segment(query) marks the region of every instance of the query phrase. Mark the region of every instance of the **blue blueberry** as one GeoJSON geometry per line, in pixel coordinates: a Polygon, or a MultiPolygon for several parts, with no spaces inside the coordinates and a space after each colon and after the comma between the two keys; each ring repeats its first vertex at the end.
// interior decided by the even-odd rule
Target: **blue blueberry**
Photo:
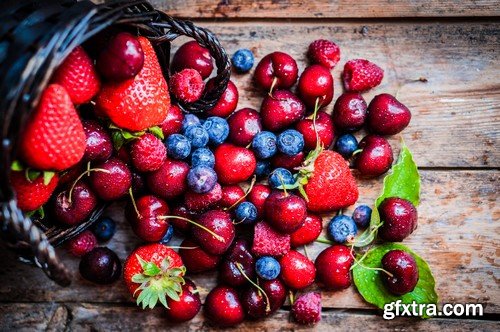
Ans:
{"type": "Polygon", "coordinates": [[[277,151],[277,137],[272,133],[268,131],[262,131],[254,136],[252,143],[252,148],[257,158],[262,159],[266,159],[271,157],[275,155],[277,151]]]}
{"type": "Polygon", "coordinates": [[[352,154],[354,151],[358,149],[358,143],[355,137],[351,134],[344,134],[338,138],[335,144],[335,150],[339,153],[345,158],[349,158],[352,154]]]}
{"type": "Polygon", "coordinates": [[[167,231],[163,237],[159,242],[162,244],[167,245],[171,240],[173,236],[174,230],[173,225],[170,224],[167,230],[167,231]]]}
{"type": "Polygon", "coordinates": [[[279,263],[275,258],[268,256],[264,256],[259,258],[256,262],[256,272],[259,277],[266,280],[271,280],[276,279],[279,275],[281,271],[281,267],[279,263]]]}
{"type": "Polygon", "coordinates": [[[229,134],[229,126],[226,120],[220,117],[210,117],[202,124],[207,131],[209,136],[209,142],[214,145],[219,145],[225,141],[229,134]]]}
{"type": "Polygon", "coordinates": [[[255,175],[260,178],[267,177],[271,171],[271,164],[269,160],[258,160],[256,164],[255,175]]]}
{"type": "Polygon", "coordinates": [[[303,150],[304,146],[304,139],[302,134],[296,130],[292,129],[288,129],[283,132],[278,136],[277,141],[277,147],[279,151],[286,155],[293,156],[297,154],[303,150]]]}
{"type": "Polygon", "coordinates": [[[188,187],[193,191],[200,194],[206,193],[212,190],[217,182],[217,174],[212,168],[202,165],[193,168],[188,172],[187,179],[188,187]]]}
{"type": "Polygon", "coordinates": [[[357,228],[353,218],[346,215],[338,215],[333,218],[328,225],[327,231],[329,235],[335,242],[340,243],[344,243],[348,240],[352,240],[357,232],[357,228]]]}
{"type": "Polygon", "coordinates": [[[191,151],[191,144],[189,140],[183,135],[179,134],[172,134],[166,139],[167,153],[169,157],[176,159],[184,159],[188,157],[191,151]]]}
{"type": "Polygon", "coordinates": [[[354,211],[352,217],[356,224],[359,228],[365,228],[369,225],[371,218],[372,210],[369,206],[365,205],[359,205],[354,211]]]}
{"type": "Polygon", "coordinates": [[[245,224],[249,224],[254,223],[257,219],[257,214],[258,214],[256,206],[253,203],[249,202],[243,202],[239,204],[238,204],[235,210],[235,217],[237,222],[241,222],[245,224]]]}
{"type": "Polygon", "coordinates": [[[206,148],[198,148],[192,153],[191,158],[191,165],[193,168],[197,166],[203,165],[208,167],[213,168],[215,163],[215,158],[213,153],[210,149],[206,148]]]}
{"type": "Polygon", "coordinates": [[[254,63],[254,56],[251,50],[247,49],[239,49],[239,50],[235,52],[231,59],[233,66],[238,73],[245,73],[247,72],[253,67],[254,63]]]}
{"type": "Polygon", "coordinates": [[[191,146],[195,148],[199,148],[204,147],[208,144],[209,138],[208,132],[207,131],[203,126],[199,125],[193,125],[195,126],[190,126],[186,129],[184,134],[191,142],[191,146]]]}
{"type": "Polygon", "coordinates": [[[107,241],[111,239],[115,233],[116,231],[116,224],[114,220],[108,217],[102,217],[101,219],[96,222],[93,226],[92,230],[94,234],[99,241],[107,241]]]}
{"type": "Polygon", "coordinates": [[[192,126],[199,125],[201,124],[200,120],[196,115],[192,114],[185,114],[182,123],[181,131],[184,133],[188,127],[192,126]]]}
{"type": "Polygon", "coordinates": [[[275,168],[270,174],[268,178],[268,182],[272,189],[282,189],[284,188],[279,188],[283,185],[290,185],[295,183],[295,180],[292,173],[288,170],[284,168],[275,168]]]}

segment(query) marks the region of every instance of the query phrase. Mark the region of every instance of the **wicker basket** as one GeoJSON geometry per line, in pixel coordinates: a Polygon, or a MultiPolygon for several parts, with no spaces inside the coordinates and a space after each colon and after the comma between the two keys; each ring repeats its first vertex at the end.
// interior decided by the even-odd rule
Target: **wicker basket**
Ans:
{"type": "Polygon", "coordinates": [[[200,101],[187,105],[180,105],[184,111],[195,112],[202,112],[214,106],[226,87],[230,76],[230,66],[227,55],[215,36],[207,30],[197,27],[192,22],[175,19],[155,9],[146,1],[109,1],[101,5],[96,5],[88,0],[79,1],[71,0],[4,0],[0,5],[0,115],[1,136],[2,140],[0,147],[0,223],[2,236],[11,248],[15,250],[22,261],[31,263],[41,268],[51,279],[63,286],[69,285],[71,277],[69,272],[56,256],[54,248],[75,236],[90,226],[101,214],[106,206],[99,206],[83,224],[68,228],[63,228],[46,220],[32,220],[23,214],[17,207],[15,194],[8,181],[11,162],[16,158],[17,139],[54,70],[74,48],[106,28],[112,26],[148,37],[154,45],[165,76],[168,76],[170,42],[182,35],[192,37],[199,43],[210,50],[217,67],[214,89],[206,93],[200,101]]]}

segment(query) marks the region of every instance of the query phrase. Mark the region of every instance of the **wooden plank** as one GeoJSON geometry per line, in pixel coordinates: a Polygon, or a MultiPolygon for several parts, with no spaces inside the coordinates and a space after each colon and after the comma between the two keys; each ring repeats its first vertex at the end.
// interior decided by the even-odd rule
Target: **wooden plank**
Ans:
{"type": "Polygon", "coordinates": [[[151,0],[155,7],[175,16],[191,18],[280,18],[340,18],[387,17],[453,17],[476,16],[498,16],[500,13],[497,2],[493,0],[480,0],[476,1],[470,0],[419,1],[401,0],[394,1],[386,0],[359,1],[355,3],[348,0],[321,0],[313,1],[291,0],[261,0],[257,1],[243,0],[222,0],[218,1],[206,0],[151,0]]]}
{"type": "MultiPolygon", "coordinates": [[[[204,319],[202,311],[192,320],[186,323],[174,325],[168,322],[159,308],[145,314],[141,309],[133,307],[126,307],[107,304],[98,305],[89,303],[60,305],[54,311],[55,304],[43,304],[21,304],[14,306],[6,304],[0,304],[0,317],[1,329],[7,331],[31,331],[36,328],[43,329],[51,313],[55,312],[52,319],[59,313],[65,312],[67,320],[61,321],[58,330],[83,331],[123,331],[134,330],[151,331],[158,330],[181,331],[204,331],[214,327],[204,319]]],[[[469,320],[445,319],[438,318],[425,320],[410,318],[399,318],[392,320],[385,320],[378,315],[355,312],[348,312],[341,310],[330,310],[323,312],[321,321],[312,328],[316,331],[336,331],[376,329],[378,331],[410,330],[419,331],[436,331],[449,330],[472,331],[492,331],[498,328],[498,323],[493,321],[468,319],[469,320]]],[[[265,320],[257,321],[246,321],[239,325],[230,329],[233,331],[283,331],[310,330],[312,327],[303,327],[294,323],[286,310],[281,310],[265,320]]]]}
{"type": "MultiPolygon", "coordinates": [[[[355,58],[366,58],[376,63],[386,71],[382,85],[364,94],[368,103],[374,95],[382,93],[394,94],[412,110],[413,118],[409,126],[402,134],[415,156],[419,167],[497,167],[500,163],[500,150],[496,148],[499,144],[500,132],[500,83],[497,76],[500,69],[500,62],[496,60],[500,44],[500,28],[499,24],[443,23],[412,24],[398,23],[373,24],[369,23],[282,23],[278,25],[264,22],[234,23],[214,23],[205,22],[201,24],[215,32],[230,55],[242,47],[253,49],[257,61],[272,51],[286,51],[296,59],[301,71],[307,66],[306,51],[310,41],[321,38],[328,38],[337,42],[341,48],[341,62],[333,72],[335,80],[335,99],[343,92],[340,76],[345,61],[355,58]]],[[[236,83],[240,92],[239,107],[251,107],[259,109],[264,94],[253,86],[251,74],[243,75],[233,74],[232,78],[236,83]]],[[[390,140],[394,147],[398,146],[399,134],[390,140]]],[[[183,43],[177,40],[173,45],[177,47],[183,43]]],[[[326,109],[330,113],[334,105],[329,105],[326,109]]],[[[363,131],[356,136],[362,139],[363,131]]]]}
{"type": "MultiPolygon", "coordinates": [[[[497,289],[500,272],[498,257],[500,242],[498,235],[500,228],[495,222],[500,219],[500,210],[497,200],[499,173],[494,171],[456,171],[452,172],[436,171],[422,171],[422,202],[419,208],[419,228],[404,242],[428,261],[434,273],[441,302],[446,303],[462,303],[471,302],[484,304],[486,313],[500,313],[500,293],[491,290],[497,289]]],[[[129,295],[120,281],[111,286],[95,286],[81,279],[78,274],[78,260],[68,257],[63,250],[58,250],[75,274],[75,279],[71,287],[61,288],[48,281],[41,272],[14,261],[11,253],[0,249],[0,261],[4,262],[0,274],[0,302],[26,301],[87,302],[121,302],[132,303],[129,295]]],[[[139,242],[124,219],[122,205],[117,204],[107,211],[119,222],[119,232],[108,245],[124,260],[139,242]]],[[[334,308],[370,308],[352,288],[341,292],[323,292],[323,306],[334,308]]],[[[360,182],[360,204],[371,204],[381,189],[381,182],[373,180],[360,182]]],[[[214,285],[217,272],[210,272],[194,277],[203,297],[214,285]]],[[[313,259],[327,245],[315,244],[308,247],[309,254],[313,259]]]]}

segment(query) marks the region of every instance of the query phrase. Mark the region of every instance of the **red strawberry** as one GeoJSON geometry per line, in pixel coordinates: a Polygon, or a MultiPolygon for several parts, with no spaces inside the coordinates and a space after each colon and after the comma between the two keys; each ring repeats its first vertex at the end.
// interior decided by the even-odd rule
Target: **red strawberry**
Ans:
{"type": "Polygon", "coordinates": [[[23,160],[30,166],[36,169],[43,170],[64,170],[74,165],[80,161],[84,155],[86,144],[86,136],[82,124],[66,90],[62,86],[55,84],[51,84],[43,92],[38,105],[24,129],[20,144],[20,153],[23,160]]]}
{"type": "Polygon", "coordinates": [[[145,56],[143,68],[134,78],[119,82],[109,82],[103,85],[102,89],[96,99],[96,109],[100,112],[108,116],[114,124],[121,128],[133,131],[140,131],[159,124],[166,118],[168,110],[170,107],[170,99],[168,85],[165,80],[155,52],[150,42],[144,37],[138,37],[145,56]]]}
{"type": "Polygon", "coordinates": [[[167,297],[167,304],[169,308],[165,312],[168,320],[172,322],[178,323],[188,321],[195,317],[201,308],[201,302],[199,293],[194,283],[190,279],[185,279],[185,283],[182,287],[182,291],[179,297],[181,298],[177,301],[167,297]]]}
{"type": "Polygon", "coordinates": [[[63,86],[67,91],[73,103],[77,105],[89,102],[98,92],[100,88],[100,81],[94,66],[93,61],[81,46],[78,46],[70,53],[64,61],[57,69],[53,77],[52,82],[63,86]]]}
{"type": "Polygon", "coordinates": [[[73,255],[77,257],[80,257],[89,252],[97,245],[97,240],[94,234],[91,231],[87,230],[80,234],[69,241],[68,240],[67,247],[68,251],[73,255]]]}
{"type": "Polygon", "coordinates": [[[26,212],[37,210],[45,204],[49,199],[57,186],[59,178],[56,173],[49,181],[44,183],[44,176],[39,175],[36,179],[32,180],[28,179],[24,171],[11,171],[9,180],[16,194],[18,208],[26,212]]]}
{"type": "Polygon", "coordinates": [[[281,271],[280,277],[288,287],[299,290],[308,287],[314,282],[316,271],[314,263],[305,256],[295,250],[291,250],[280,259],[281,271]]]}
{"type": "Polygon", "coordinates": [[[221,256],[209,254],[200,247],[198,243],[191,239],[185,239],[181,244],[182,249],[179,249],[179,253],[185,265],[187,273],[191,274],[204,272],[212,270],[217,266],[220,260],[221,256]]]}
{"type": "Polygon", "coordinates": [[[199,72],[193,69],[187,68],[171,76],[169,82],[170,91],[175,98],[180,101],[184,102],[189,103],[193,102],[199,99],[203,93],[205,86],[202,77],[199,72]]]}
{"type": "Polygon", "coordinates": [[[340,49],[335,43],[328,40],[321,39],[313,41],[309,46],[308,51],[308,56],[313,63],[319,64],[329,69],[333,69],[340,59],[340,49]]]}
{"type": "Polygon", "coordinates": [[[219,181],[223,184],[234,184],[248,180],[252,175],[254,173],[256,165],[256,159],[252,151],[246,148],[237,146],[227,143],[223,143],[216,148],[214,153],[215,159],[215,164],[214,168],[218,176],[219,181]]]}
{"type": "Polygon", "coordinates": [[[155,171],[160,168],[166,159],[167,151],[165,146],[162,141],[152,134],[151,133],[147,133],[132,142],[130,149],[131,160],[134,166],[138,171],[143,172],[155,171]]]}
{"type": "Polygon", "coordinates": [[[185,203],[187,208],[192,211],[196,212],[200,212],[205,210],[209,208],[219,202],[222,197],[222,190],[220,184],[216,183],[214,187],[210,192],[202,194],[194,193],[196,192],[190,191],[186,192],[185,197],[185,203]]]}
{"type": "Polygon", "coordinates": [[[384,71],[374,63],[364,59],[356,59],[348,61],[344,66],[344,69],[342,73],[342,78],[346,91],[365,91],[370,89],[379,85],[383,79],[384,71]]]}
{"type": "Polygon", "coordinates": [[[321,294],[318,292],[309,292],[299,296],[295,301],[292,306],[291,313],[295,321],[300,324],[309,325],[317,323],[321,320],[321,294]]]}
{"type": "Polygon", "coordinates": [[[304,164],[303,169],[300,171],[302,179],[299,179],[299,184],[302,180],[307,183],[302,188],[307,198],[307,209],[314,212],[324,212],[335,211],[353,204],[357,201],[359,193],[357,185],[347,163],[340,154],[332,151],[319,149],[313,151],[304,164]]]}
{"type": "Polygon", "coordinates": [[[181,286],[184,282],[183,278],[185,271],[181,257],[172,249],[162,244],[155,243],[142,246],[133,251],[126,260],[124,267],[123,277],[126,285],[130,293],[137,298],[137,305],[141,305],[143,309],[147,307],[152,308],[156,305],[158,301],[168,308],[167,301],[167,297],[177,301],[181,299],[179,296],[182,292],[181,286]]]}
{"type": "Polygon", "coordinates": [[[312,243],[318,238],[322,230],[322,218],[314,214],[308,213],[307,217],[306,217],[303,225],[297,230],[291,234],[291,243],[292,247],[297,247],[312,243]]]}
{"type": "Polygon", "coordinates": [[[260,222],[255,225],[254,234],[253,244],[252,249],[252,253],[258,256],[264,256],[268,255],[273,256],[280,256],[285,254],[289,252],[290,248],[290,236],[287,234],[282,234],[275,231],[265,222],[260,222]]]}

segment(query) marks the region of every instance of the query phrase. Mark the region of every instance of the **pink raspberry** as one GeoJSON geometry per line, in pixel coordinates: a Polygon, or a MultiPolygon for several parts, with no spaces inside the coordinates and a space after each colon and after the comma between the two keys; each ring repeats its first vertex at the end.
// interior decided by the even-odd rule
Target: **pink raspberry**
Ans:
{"type": "Polygon", "coordinates": [[[77,257],[80,257],[89,252],[97,245],[97,240],[94,234],[91,231],[87,230],[72,239],[68,241],[67,246],[68,251],[73,255],[77,257]]]}
{"type": "Polygon", "coordinates": [[[292,315],[296,322],[301,324],[308,325],[315,324],[321,320],[321,294],[317,292],[309,292],[299,296],[294,303],[291,310],[292,315]]]}
{"type": "Polygon", "coordinates": [[[170,92],[174,95],[176,99],[183,102],[190,103],[197,101],[201,97],[205,87],[202,77],[199,72],[193,69],[185,69],[171,76],[169,82],[170,92]]]}
{"type": "Polygon", "coordinates": [[[379,85],[383,79],[384,71],[377,65],[365,59],[356,59],[348,61],[345,65],[342,75],[343,84],[346,90],[359,92],[368,90],[379,85]]]}
{"type": "Polygon", "coordinates": [[[132,142],[130,149],[130,154],[133,165],[138,171],[143,172],[155,171],[160,168],[166,159],[167,155],[167,151],[165,146],[162,141],[152,134],[151,133],[147,133],[132,142]]]}
{"type": "Polygon", "coordinates": [[[325,67],[330,69],[334,68],[340,59],[340,49],[335,43],[328,40],[320,39],[312,42],[309,46],[308,55],[312,63],[319,64],[325,67]]]}

